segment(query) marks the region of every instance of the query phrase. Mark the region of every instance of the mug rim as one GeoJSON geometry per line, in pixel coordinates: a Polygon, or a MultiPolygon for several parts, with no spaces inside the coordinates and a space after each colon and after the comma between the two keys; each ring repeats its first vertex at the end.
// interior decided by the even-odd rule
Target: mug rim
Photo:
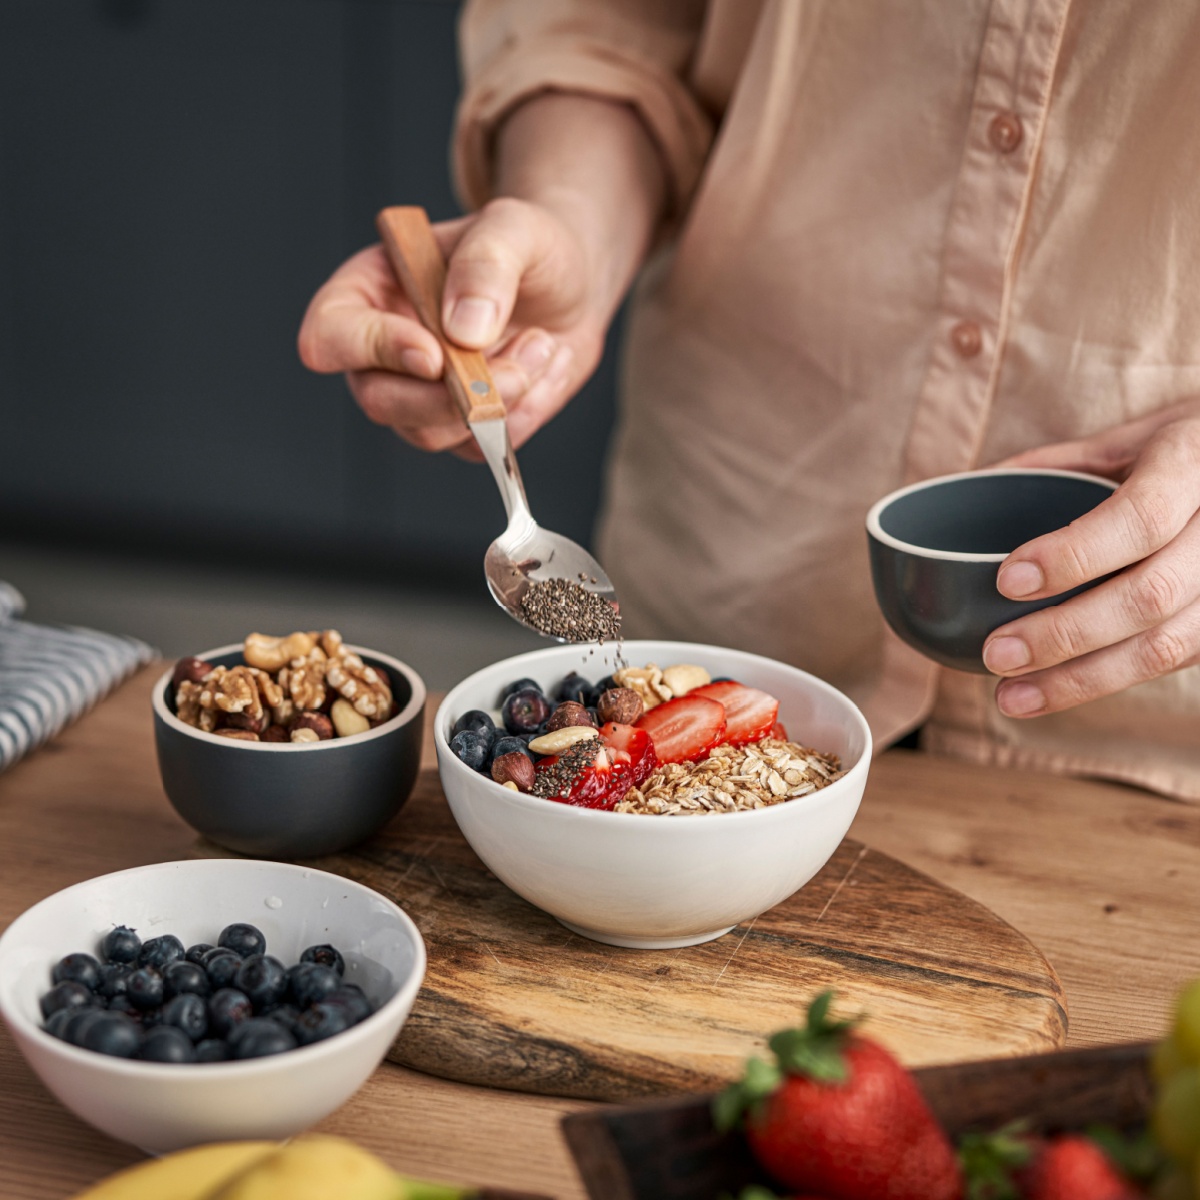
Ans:
{"type": "Polygon", "coordinates": [[[873,505],[867,514],[866,527],[871,538],[895,550],[929,559],[969,563],[1001,563],[1013,552],[980,553],[938,550],[902,540],[884,531],[880,521],[881,513],[893,503],[911,494],[930,488],[971,478],[1000,475],[1045,476],[1068,478],[1099,484],[1112,492],[1120,485],[1115,481],[1088,473],[1052,468],[997,467],[959,472],[935,477],[907,485],[884,496],[873,505]]]}

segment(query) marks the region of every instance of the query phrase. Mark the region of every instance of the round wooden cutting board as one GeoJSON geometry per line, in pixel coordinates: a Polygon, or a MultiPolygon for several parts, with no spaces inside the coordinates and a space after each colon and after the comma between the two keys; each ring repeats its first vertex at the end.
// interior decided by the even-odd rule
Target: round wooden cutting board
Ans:
{"type": "MultiPolygon", "coordinates": [[[[763,1053],[770,1033],[801,1022],[808,1000],[828,987],[837,991],[835,1013],[869,1015],[865,1028],[912,1066],[1034,1052],[1063,1045],[1067,1022],[1063,993],[1051,966],[1033,944],[986,908],[889,857],[848,839],[819,874],[789,900],[713,942],[677,950],[628,950],[584,939],[515,895],[486,869],[458,832],[433,770],[425,769],[407,806],[383,834],[351,852],[312,861],[311,865],[352,878],[394,899],[416,921],[427,943],[429,967],[415,1007],[389,1057],[401,1064],[452,1080],[543,1094],[612,1101],[655,1094],[712,1090],[739,1076],[746,1057],[763,1053]]],[[[226,853],[205,843],[201,853],[226,853]]]]}

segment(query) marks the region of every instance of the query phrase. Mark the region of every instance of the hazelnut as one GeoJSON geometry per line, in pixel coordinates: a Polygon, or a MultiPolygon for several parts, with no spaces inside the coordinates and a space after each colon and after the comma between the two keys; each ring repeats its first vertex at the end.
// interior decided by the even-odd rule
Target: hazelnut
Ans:
{"type": "Polygon", "coordinates": [[[223,728],[212,731],[218,736],[229,739],[256,742],[260,740],[258,734],[249,730],[233,728],[223,728]]]}
{"type": "Polygon", "coordinates": [[[585,706],[575,701],[568,700],[559,703],[553,710],[546,724],[546,731],[551,732],[564,728],[574,726],[595,726],[595,722],[585,706]]]}
{"type": "Polygon", "coordinates": [[[269,724],[260,736],[260,741],[278,743],[290,741],[288,730],[282,724],[269,724]]]}
{"type": "Polygon", "coordinates": [[[317,712],[303,711],[295,713],[290,725],[291,740],[315,740],[313,739],[298,739],[294,736],[298,731],[307,730],[312,731],[316,736],[316,740],[330,740],[334,735],[334,727],[329,717],[317,712]]]}
{"type": "Polygon", "coordinates": [[[491,776],[497,783],[514,785],[519,791],[528,792],[532,790],[535,778],[534,764],[527,755],[519,751],[513,751],[496,757],[491,767],[491,776]]]}
{"type": "Polygon", "coordinates": [[[631,688],[618,687],[604,691],[599,698],[597,705],[597,712],[602,722],[606,723],[610,722],[627,725],[632,725],[643,715],[644,707],[641,696],[631,688]]]}
{"type": "Polygon", "coordinates": [[[202,659],[195,657],[184,657],[177,662],[172,677],[173,685],[177,690],[184,681],[199,683],[213,670],[213,665],[202,659]]]}
{"type": "Polygon", "coordinates": [[[255,717],[246,712],[226,713],[223,720],[223,725],[231,729],[246,730],[258,734],[262,733],[269,723],[268,715],[264,712],[255,717]]]}

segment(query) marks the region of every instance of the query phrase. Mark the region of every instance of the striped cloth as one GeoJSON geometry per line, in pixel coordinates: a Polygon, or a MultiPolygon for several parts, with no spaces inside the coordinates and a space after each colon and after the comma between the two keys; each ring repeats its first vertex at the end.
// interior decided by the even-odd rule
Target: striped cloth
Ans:
{"type": "Polygon", "coordinates": [[[72,627],[41,626],[19,619],[24,609],[24,599],[14,587],[0,581],[0,772],[52,737],[94,705],[130,673],[156,656],[152,648],[138,639],[72,627]]]}

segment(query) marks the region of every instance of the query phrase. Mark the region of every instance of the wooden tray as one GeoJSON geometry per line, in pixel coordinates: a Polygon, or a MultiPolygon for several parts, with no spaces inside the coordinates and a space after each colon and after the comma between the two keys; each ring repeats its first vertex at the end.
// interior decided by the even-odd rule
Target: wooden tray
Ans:
{"type": "MultiPolygon", "coordinates": [[[[1151,1100],[1149,1060],[1151,1042],[967,1063],[916,1070],[915,1077],[941,1124],[953,1136],[972,1128],[994,1129],[1015,1118],[1026,1118],[1035,1131],[1082,1128],[1094,1122],[1126,1127],[1146,1118],[1151,1100]]],[[[740,1134],[719,1134],[711,1125],[711,1095],[580,1112],[562,1119],[563,1132],[592,1200],[711,1200],[723,1192],[735,1195],[749,1183],[770,1184],[752,1159],[740,1134]]]]}
{"type": "Polygon", "coordinates": [[[610,1100],[715,1089],[740,1074],[746,1056],[762,1052],[765,1035],[800,1020],[810,998],[831,986],[848,1009],[870,1013],[872,1032],[911,1065],[1027,1053],[1061,1046],[1066,1032],[1065,1004],[1057,977],[1036,947],[984,907],[891,858],[847,840],[819,875],[791,899],[712,943],[671,951],[623,949],[582,939],[515,895],[484,867],[457,830],[433,770],[426,770],[404,811],[382,835],[349,853],[312,861],[312,865],[355,879],[391,897],[413,917],[428,944],[428,971],[413,1011],[389,1057],[401,1064],[456,1081],[557,1096],[610,1100]]]}

